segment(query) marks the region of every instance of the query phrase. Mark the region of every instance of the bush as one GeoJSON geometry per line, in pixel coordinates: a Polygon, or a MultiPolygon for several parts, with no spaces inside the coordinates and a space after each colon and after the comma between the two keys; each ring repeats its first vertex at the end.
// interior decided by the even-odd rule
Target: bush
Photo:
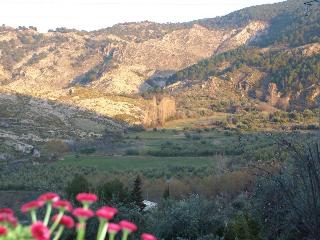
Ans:
{"type": "Polygon", "coordinates": [[[248,213],[243,215],[239,215],[230,221],[225,230],[224,236],[224,240],[232,240],[236,239],[241,240],[260,240],[262,239],[260,235],[260,228],[257,222],[253,220],[253,218],[249,216],[248,217],[248,213]]]}
{"type": "Polygon", "coordinates": [[[73,179],[67,186],[65,190],[67,198],[72,201],[75,202],[76,202],[76,195],[82,192],[89,192],[90,190],[90,185],[86,178],[84,176],[80,175],[76,175],[73,179]]]}
{"type": "Polygon", "coordinates": [[[138,149],[127,149],[125,153],[127,154],[125,155],[134,156],[140,155],[140,153],[138,149]]]}
{"type": "Polygon", "coordinates": [[[47,57],[48,55],[48,53],[44,52],[42,52],[38,54],[37,53],[33,54],[33,56],[28,60],[27,65],[30,65],[38,63],[39,61],[47,57]]]}
{"type": "Polygon", "coordinates": [[[257,217],[261,222],[266,238],[279,239],[291,239],[295,240],[306,239],[317,239],[320,235],[320,222],[318,217],[320,214],[320,182],[316,179],[320,179],[320,143],[299,145],[287,142],[283,142],[281,151],[290,155],[292,160],[288,162],[276,173],[272,174],[268,173],[265,178],[262,178],[256,188],[252,199],[254,212],[257,217]]]}
{"type": "Polygon", "coordinates": [[[42,146],[43,154],[44,156],[50,160],[56,160],[62,157],[63,155],[64,154],[70,151],[68,144],[60,140],[52,140],[47,142],[42,146]]]}
{"type": "Polygon", "coordinates": [[[203,137],[199,134],[196,134],[192,135],[192,140],[199,140],[203,137]]]}
{"type": "Polygon", "coordinates": [[[185,132],[184,134],[187,139],[190,139],[192,137],[190,133],[189,132],[185,132]]]}
{"type": "Polygon", "coordinates": [[[113,180],[105,183],[98,186],[97,189],[97,193],[99,197],[100,200],[106,204],[110,202],[111,201],[123,202],[127,202],[129,198],[128,190],[120,180],[116,179],[113,180]]]}
{"type": "Polygon", "coordinates": [[[164,200],[156,210],[152,214],[149,220],[151,225],[150,228],[160,239],[196,239],[202,236],[215,235],[224,225],[224,216],[220,215],[221,211],[219,209],[219,203],[207,200],[197,195],[193,195],[183,201],[164,200]]]}
{"type": "Polygon", "coordinates": [[[88,148],[84,148],[80,150],[81,155],[82,154],[86,154],[87,155],[92,154],[96,152],[96,148],[94,147],[86,147],[88,148]]]}

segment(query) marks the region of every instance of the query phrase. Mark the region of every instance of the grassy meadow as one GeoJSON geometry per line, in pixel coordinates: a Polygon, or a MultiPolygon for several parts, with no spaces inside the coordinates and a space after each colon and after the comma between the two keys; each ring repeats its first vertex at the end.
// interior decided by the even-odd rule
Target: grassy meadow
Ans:
{"type": "Polygon", "coordinates": [[[70,166],[93,167],[103,171],[118,171],[141,170],[153,169],[155,168],[159,169],[167,167],[184,167],[188,166],[195,167],[214,167],[216,161],[216,157],[164,157],[142,156],[94,156],[96,155],[88,156],[82,155],[78,157],[71,155],[67,155],[64,159],[59,161],[53,164],[58,166],[62,166],[66,165],[70,166]]]}

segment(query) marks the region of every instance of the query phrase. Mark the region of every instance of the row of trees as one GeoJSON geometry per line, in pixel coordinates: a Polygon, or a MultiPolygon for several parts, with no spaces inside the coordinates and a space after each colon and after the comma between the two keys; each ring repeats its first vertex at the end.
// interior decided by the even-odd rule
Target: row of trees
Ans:
{"type": "Polygon", "coordinates": [[[117,179],[100,184],[94,188],[83,175],[76,175],[72,181],[69,184],[66,189],[67,198],[76,203],[76,194],[83,192],[94,192],[98,195],[101,202],[107,204],[114,201],[119,202],[125,204],[133,204],[137,206],[141,211],[145,208],[144,200],[142,194],[142,181],[139,175],[135,178],[131,192],[129,190],[122,182],[117,179]]]}

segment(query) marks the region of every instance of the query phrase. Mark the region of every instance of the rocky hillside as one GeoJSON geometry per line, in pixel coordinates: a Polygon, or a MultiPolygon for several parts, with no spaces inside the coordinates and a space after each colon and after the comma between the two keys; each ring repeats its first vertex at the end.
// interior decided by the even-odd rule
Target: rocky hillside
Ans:
{"type": "Polygon", "coordinates": [[[13,29],[5,27],[1,29],[1,76],[0,81],[2,85],[20,92],[28,92],[32,94],[48,91],[66,89],[78,84],[84,85],[90,88],[96,88],[105,93],[124,94],[138,93],[146,90],[151,87],[146,81],[187,67],[215,53],[220,52],[246,44],[260,32],[266,28],[267,24],[263,22],[251,22],[243,28],[236,28],[228,30],[218,29],[211,30],[196,24],[191,27],[169,31],[163,30],[161,25],[158,26],[160,33],[155,36],[151,34],[155,31],[147,28],[154,23],[138,23],[126,24],[122,26],[130,35],[124,35],[121,31],[115,32],[108,30],[97,32],[82,32],[62,30],[41,34],[30,28],[13,29]],[[134,35],[138,31],[143,36],[142,40],[134,35]]]}
{"type": "Polygon", "coordinates": [[[172,117],[175,113],[175,100],[169,97],[158,99],[144,99],[138,96],[127,96],[164,86],[165,82],[159,80],[210,56],[247,44],[267,27],[267,23],[259,21],[253,21],[244,26],[226,30],[221,28],[212,29],[196,24],[159,24],[148,22],[119,24],[114,27],[91,32],[80,31],[61,28],[43,34],[36,31],[34,27],[16,29],[4,26],[0,27],[0,91],[3,99],[8,98],[8,101],[1,101],[0,106],[2,110],[0,118],[3,126],[8,126],[3,131],[4,145],[16,148],[16,144],[11,144],[13,138],[20,142],[19,134],[27,134],[28,130],[34,129],[38,121],[40,130],[36,130],[38,135],[33,138],[42,141],[52,138],[67,139],[71,137],[87,137],[101,134],[105,129],[120,128],[129,124],[143,124],[148,125],[163,124],[165,120],[172,117]],[[16,108],[25,109],[20,117],[17,113],[16,108]],[[10,124],[21,119],[26,121],[22,124],[10,124]],[[50,129],[46,129],[45,125],[51,125],[50,129]]]}
{"type": "Polygon", "coordinates": [[[213,99],[208,101],[205,107],[208,111],[211,106],[224,102],[224,104],[228,103],[226,109],[230,108],[230,105],[247,106],[254,103],[254,105],[262,103],[284,110],[315,108],[319,108],[320,104],[320,43],[314,43],[294,48],[288,48],[284,47],[280,48],[274,47],[266,49],[254,48],[247,47],[238,49],[204,60],[199,63],[178,72],[167,78],[167,85],[166,90],[180,98],[185,103],[186,94],[193,96],[192,102],[196,105],[197,100],[201,101],[199,96],[205,96],[213,99]],[[195,90],[201,85],[201,90],[195,90]]]}
{"type": "Polygon", "coordinates": [[[20,27],[16,29],[3,25],[0,29],[0,116],[0,150],[10,148],[23,151],[30,151],[37,141],[44,142],[55,139],[85,138],[91,136],[100,136],[104,131],[121,129],[133,124],[143,124],[149,126],[163,123],[180,113],[189,115],[195,112],[205,115],[217,110],[228,111],[239,107],[260,109],[268,105],[268,109],[313,108],[318,106],[320,93],[319,86],[319,15],[313,14],[306,19],[303,12],[303,1],[289,0],[278,4],[258,6],[241,10],[223,17],[199,20],[187,23],[165,24],[147,22],[118,24],[112,27],[90,32],[61,28],[40,34],[35,27],[20,27]],[[152,92],[161,90],[162,94],[154,96],[152,92]],[[144,94],[149,94],[149,98],[142,98],[144,94]]]}

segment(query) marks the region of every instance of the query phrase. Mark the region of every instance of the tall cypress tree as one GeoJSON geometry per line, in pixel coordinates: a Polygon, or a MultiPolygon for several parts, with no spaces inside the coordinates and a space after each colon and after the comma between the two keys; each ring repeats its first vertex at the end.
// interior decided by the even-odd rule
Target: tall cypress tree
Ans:
{"type": "Polygon", "coordinates": [[[142,182],[140,176],[138,175],[135,180],[134,183],[133,189],[131,193],[131,201],[140,208],[141,212],[145,207],[146,206],[143,202],[142,189],[142,182]]]}
{"type": "Polygon", "coordinates": [[[163,198],[166,199],[168,199],[170,196],[170,191],[169,184],[168,184],[163,194],[163,198]]]}

